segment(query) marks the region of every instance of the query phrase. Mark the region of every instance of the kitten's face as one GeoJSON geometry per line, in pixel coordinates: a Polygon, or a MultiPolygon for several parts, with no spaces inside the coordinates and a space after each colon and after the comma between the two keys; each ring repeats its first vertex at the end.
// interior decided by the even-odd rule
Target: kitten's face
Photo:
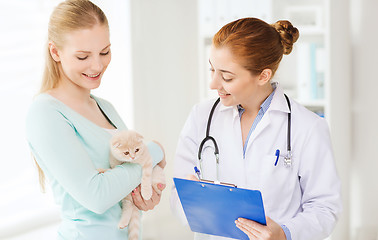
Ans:
{"type": "Polygon", "coordinates": [[[143,137],[137,133],[132,131],[123,131],[125,132],[121,132],[113,137],[113,141],[111,143],[111,150],[114,157],[118,160],[124,162],[136,162],[139,158],[142,153],[143,147],[144,146],[143,141],[143,137]]]}
{"type": "Polygon", "coordinates": [[[118,160],[125,162],[132,162],[137,160],[139,156],[140,147],[136,146],[130,146],[132,147],[126,146],[125,146],[122,144],[117,147],[114,147],[114,152],[118,152],[117,153],[118,156],[116,156],[118,160]]]}

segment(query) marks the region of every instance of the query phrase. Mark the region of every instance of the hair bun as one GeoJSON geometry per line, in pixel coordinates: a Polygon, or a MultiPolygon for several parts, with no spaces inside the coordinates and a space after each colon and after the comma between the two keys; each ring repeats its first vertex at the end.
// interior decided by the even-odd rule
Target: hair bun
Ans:
{"type": "Polygon", "coordinates": [[[293,46],[293,45],[297,40],[299,37],[299,33],[298,29],[293,26],[289,21],[285,20],[280,20],[273,24],[272,25],[280,35],[282,44],[284,49],[284,54],[287,55],[291,53],[293,46]]]}

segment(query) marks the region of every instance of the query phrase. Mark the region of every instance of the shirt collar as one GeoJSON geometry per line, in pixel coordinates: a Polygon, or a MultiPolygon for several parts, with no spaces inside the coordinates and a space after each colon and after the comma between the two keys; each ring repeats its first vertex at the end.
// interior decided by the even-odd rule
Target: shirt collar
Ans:
{"type": "MultiPolygon", "coordinates": [[[[283,112],[288,113],[290,112],[283,90],[277,82],[277,88],[276,88],[274,96],[271,102],[271,104],[269,108],[269,111],[279,111],[283,112]]],[[[292,102],[292,99],[289,100],[292,102]]]]}
{"type": "MultiPolygon", "coordinates": [[[[272,93],[270,94],[260,106],[260,111],[262,111],[262,114],[266,114],[265,113],[268,109],[270,105],[276,90],[278,84],[275,82],[274,82],[270,85],[272,85],[273,89],[272,93]]],[[[245,110],[241,105],[237,105],[237,108],[238,110],[240,116],[245,110]]]]}

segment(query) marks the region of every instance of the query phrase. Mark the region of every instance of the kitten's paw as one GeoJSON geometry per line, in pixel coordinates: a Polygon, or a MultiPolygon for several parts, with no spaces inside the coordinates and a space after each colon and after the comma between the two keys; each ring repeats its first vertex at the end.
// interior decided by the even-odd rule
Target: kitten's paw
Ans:
{"type": "Polygon", "coordinates": [[[131,214],[125,214],[124,216],[123,214],[118,224],[118,227],[121,229],[123,229],[128,226],[129,222],[130,222],[131,214]]]}
{"type": "Polygon", "coordinates": [[[109,169],[105,169],[99,168],[96,170],[100,173],[104,173],[109,169]]]}
{"type": "Polygon", "coordinates": [[[143,188],[142,187],[141,192],[143,199],[147,200],[151,199],[152,195],[152,187],[145,187],[147,188],[143,188]]]}
{"type": "Polygon", "coordinates": [[[120,222],[118,225],[119,229],[125,229],[123,228],[127,227],[128,224],[125,224],[120,222]]]}

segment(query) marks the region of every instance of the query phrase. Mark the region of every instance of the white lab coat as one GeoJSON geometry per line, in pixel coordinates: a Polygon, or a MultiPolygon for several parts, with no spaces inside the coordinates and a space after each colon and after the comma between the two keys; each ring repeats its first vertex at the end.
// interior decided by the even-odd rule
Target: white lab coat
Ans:
{"type": "MultiPolygon", "coordinates": [[[[290,231],[293,240],[320,240],[329,236],[334,227],[342,207],[340,192],[341,186],[337,173],[333,156],[329,131],[326,121],[291,99],[292,119],[291,133],[292,159],[292,167],[288,168],[284,166],[284,157],[287,151],[287,115],[289,109],[282,90],[278,85],[270,106],[251,135],[246,149],[245,158],[243,160],[243,147],[239,114],[236,107],[227,107],[219,103],[214,113],[209,134],[214,137],[218,143],[220,160],[219,167],[220,182],[233,183],[242,188],[261,190],[266,214],[280,225],[286,225],[290,231]],[[278,148],[282,152],[276,167],[274,165],[276,158],[275,153],[278,148]]],[[[199,144],[205,136],[208,116],[215,100],[210,100],[194,106],[180,135],[175,160],[174,177],[184,178],[190,174],[194,174],[194,166],[199,166],[197,155],[199,144]]],[[[203,152],[203,178],[215,180],[216,172],[213,144],[209,140],[205,145],[203,152]]],[[[173,211],[183,222],[187,222],[176,191],[173,187],[171,198],[171,207],[173,211]]],[[[208,235],[196,234],[196,239],[228,239],[208,235]]]]}

